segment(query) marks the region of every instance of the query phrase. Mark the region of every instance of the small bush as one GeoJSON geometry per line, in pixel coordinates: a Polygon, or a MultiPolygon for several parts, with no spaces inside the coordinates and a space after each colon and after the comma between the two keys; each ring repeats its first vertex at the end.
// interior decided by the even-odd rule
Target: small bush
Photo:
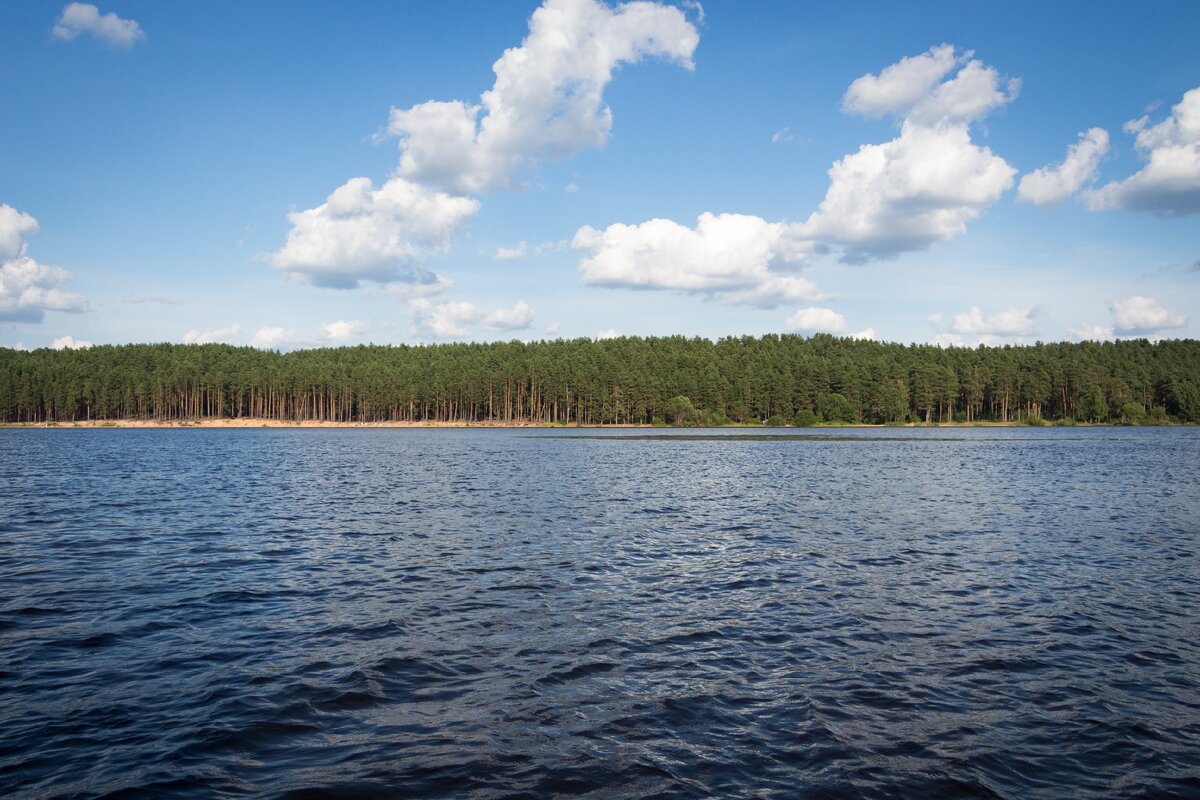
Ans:
{"type": "Polygon", "coordinates": [[[774,415],[766,420],[765,424],[769,427],[785,427],[787,423],[785,419],[780,415],[774,415]]]}
{"type": "Polygon", "coordinates": [[[796,413],[792,424],[798,427],[814,427],[819,424],[819,419],[815,413],[808,409],[802,409],[796,413]]]}

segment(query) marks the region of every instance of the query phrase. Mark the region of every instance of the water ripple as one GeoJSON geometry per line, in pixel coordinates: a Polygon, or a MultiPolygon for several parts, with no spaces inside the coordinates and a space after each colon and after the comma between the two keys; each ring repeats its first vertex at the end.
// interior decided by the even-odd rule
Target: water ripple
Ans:
{"type": "Polygon", "coordinates": [[[479,798],[924,797],[1200,797],[1200,447],[1195,429],[864,431],[828,436],[573,434],[540,437],[510,430],[0,431],[0,746],[0,794],[9,797],[475,797],[479,798]]]}

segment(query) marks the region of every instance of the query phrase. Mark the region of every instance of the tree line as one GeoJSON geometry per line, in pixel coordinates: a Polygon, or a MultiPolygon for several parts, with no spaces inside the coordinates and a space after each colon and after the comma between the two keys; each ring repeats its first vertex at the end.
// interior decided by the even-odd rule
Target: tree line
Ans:
{"type": "Polygon", "coordinates": [[[965,348],[860,341],[829,336],[762,335],[719,339],[662,337],[324,348],[281,352],[226,345],[133,344],[74,350],[0,351],[0,420],[11,423],[130,419],[175,420],[248,417],[284,420],[620,424],[664,422],[679,424],[864,422],[869,423],[1077,420],[1089,422],[1200,421],[1200,343],[1194,340],[1094,342],[965,348]]]}

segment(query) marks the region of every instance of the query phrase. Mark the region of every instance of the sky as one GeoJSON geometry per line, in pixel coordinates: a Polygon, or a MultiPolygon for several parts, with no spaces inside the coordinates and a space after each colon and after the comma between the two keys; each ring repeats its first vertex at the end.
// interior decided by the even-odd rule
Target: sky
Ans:
{"type": "Polygon", "coordinates": [[[0,6],[0,344],[19,349],[147,342],[222,342],[283,350],[320,346],[678,335],[707,337],[820,332],[898,342],[966,346],[1131,338],[1195,338],[1200,328],[1200,4],[1193,2],[737,2],[463,1],[431,3],[185,2],[110,0],[97,5],[26,0],[0,6]]]}

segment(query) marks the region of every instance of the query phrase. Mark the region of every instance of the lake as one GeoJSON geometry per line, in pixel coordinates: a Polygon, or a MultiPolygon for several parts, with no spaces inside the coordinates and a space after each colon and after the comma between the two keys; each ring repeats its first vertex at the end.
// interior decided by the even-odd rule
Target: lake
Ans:
{"type": "Polygon", "coordinates": [[[797,797],[1200,797],[1200,428],[942,428],[702,431],[473,429],[0,430],[0,795],[10,797],[797,797]]]}

